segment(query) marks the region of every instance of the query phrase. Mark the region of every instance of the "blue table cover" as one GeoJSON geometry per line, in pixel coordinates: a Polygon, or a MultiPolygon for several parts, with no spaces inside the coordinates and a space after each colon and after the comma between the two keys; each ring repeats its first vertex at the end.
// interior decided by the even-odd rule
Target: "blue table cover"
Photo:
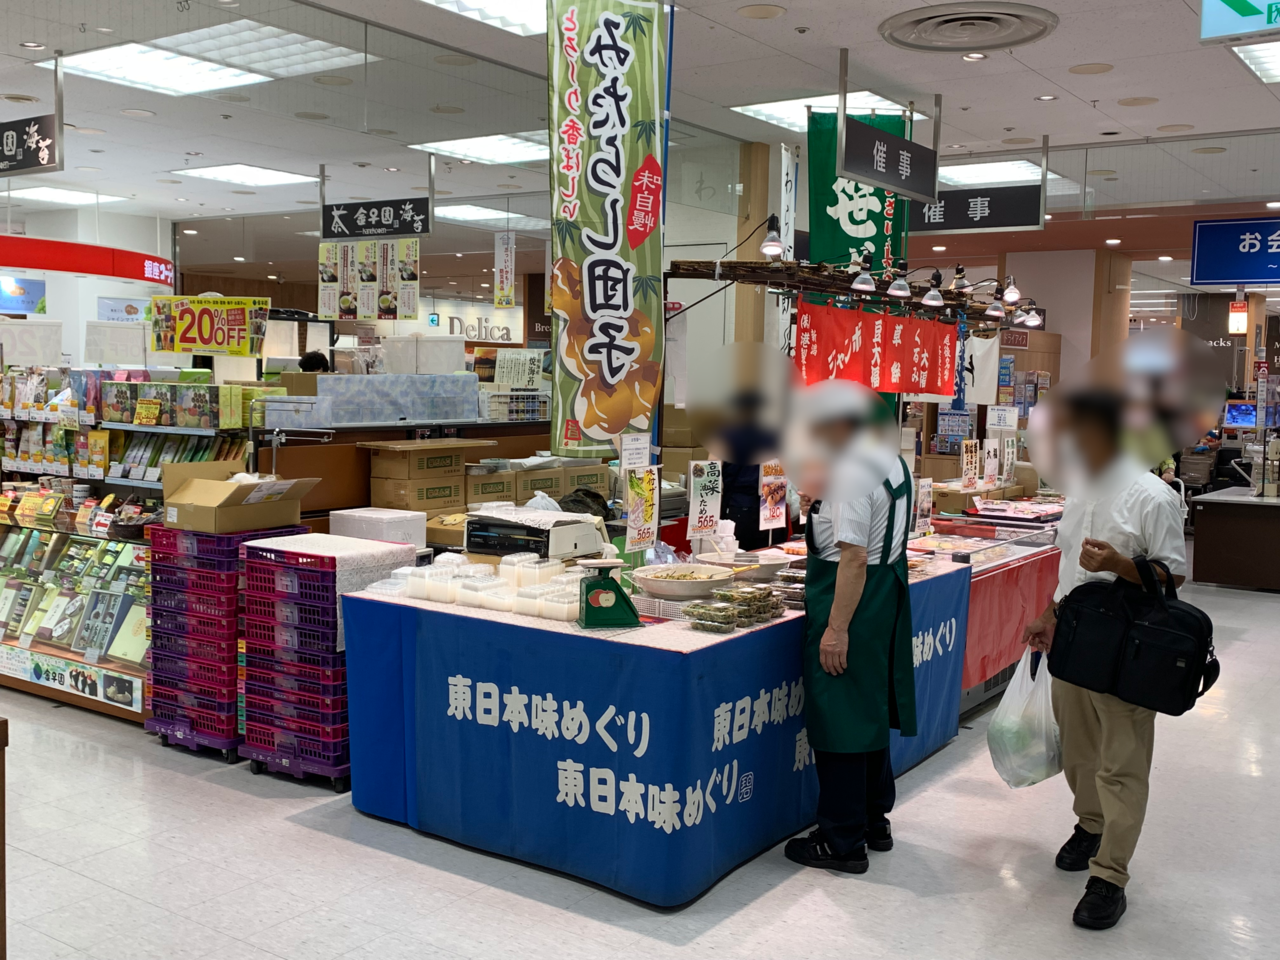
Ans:
{"type": "MultiPolygon", "coordinates": [[[[815,817],[817,782],[804,724],[800,655],[803,619],[795,617],[728,636],[690,653],[675,652],[600,636],[563,633],[500,619],[502,614],[449,612],[347,595],[343,600],[346,629],[353,803],[359,810],[465,844],[578,876],[655,905],[670,906],[690,901],[739,864],[806,827],[815,817]]],[[[916,683],[921,736],[893,743],[895,768],[907,769],[956,735],[970,573],[964,569],[911,586],[917,657],[916,683]]]]}

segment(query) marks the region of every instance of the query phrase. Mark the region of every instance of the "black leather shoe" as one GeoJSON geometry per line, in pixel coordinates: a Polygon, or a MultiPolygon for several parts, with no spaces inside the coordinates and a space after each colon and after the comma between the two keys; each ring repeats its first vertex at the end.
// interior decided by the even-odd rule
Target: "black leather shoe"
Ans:
{"type": "Polygon", "coordinates": [[[1084,928],[1098,930],[1108,929],[1115,926],[1124,914],[1127,906],[1126,895],[1123,888],[1100,877],[1093,876],[1089,879],[1084,896],[1075,909],[1073,916],[1074,924],[1084,928]]]}
{"type": "Polygon", "coordinates": [[[865,873],[870,868],[865,846],[860,847],[847,857],[838,857],[830,846],[821,836],[819,830],[814,830],[805,838],[794,838],[788,841],[784,849],[785,856],[791,861],[807,866],[840,871],[855,874],[865,873]]]}
{"type": "Polygon", "coordinates": [[[893,841],[890,825],[886,823],[882,826],[867,828],[867,846],[870,850],[878,852],[887,852],[893,849],[893,841]]]}
{"type": "Polygon", "coordinates": [[[1058,853],[1055,862],[1057,867],[1065,871],[1076,872],[1087,870],[1091,860],[1099,850],[1101,835],[1088,832],[1077,823],[1071,838],[1062,847],[1058,853]]]}

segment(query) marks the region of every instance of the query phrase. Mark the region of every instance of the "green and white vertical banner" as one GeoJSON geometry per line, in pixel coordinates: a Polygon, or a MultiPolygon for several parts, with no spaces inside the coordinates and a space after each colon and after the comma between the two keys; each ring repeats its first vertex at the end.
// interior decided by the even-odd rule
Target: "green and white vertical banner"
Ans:
{"type": "Polygon", "coordinates": [[[651,431],[662,380],[663,341],[662,280],[663,113],[666,100],[666,12],[663,4],[636,0],[548,0],[548,33],[553,242],[551,277],[555,371],[552,398],[552,453],[565,456],[613,457],[620,434],[651,431]]]}
{"type": "MultiPolygon", "coordinates": [[[[835,113],[810,111],[808,131],[810,262],[841,264],[860,261],[865,253],[871,253],[874,262],[873,271],[881,275],[890,269],[895,258],[905,257],[908,198],[836,175],[837,137],[837,118],[835,113]]],[[[906,136],[905,118],[892,116],[849,116],[848,122],[862,122],[889,133],[906,136]]]]}

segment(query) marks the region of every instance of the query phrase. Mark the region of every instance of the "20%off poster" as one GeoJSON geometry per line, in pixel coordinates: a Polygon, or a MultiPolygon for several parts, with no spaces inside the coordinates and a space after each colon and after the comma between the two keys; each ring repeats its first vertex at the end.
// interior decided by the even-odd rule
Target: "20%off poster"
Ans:
{"type": "Polygon", "coordinates": [[[219,356],[255,357],[261,355],[271,300],[267,298],[247,298],[159,296],[152,298],[152,350],[158,352],[169,352],[219,356]]]}

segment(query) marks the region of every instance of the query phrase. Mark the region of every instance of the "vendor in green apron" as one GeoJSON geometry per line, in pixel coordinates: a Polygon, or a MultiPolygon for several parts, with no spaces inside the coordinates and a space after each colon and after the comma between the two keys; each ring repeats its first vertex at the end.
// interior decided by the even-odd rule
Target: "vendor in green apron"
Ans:
{"type": "Polygon", "coordinates": [[[893,844],[888,817],[896,797],[889,751],[890,729],[898,729],[904,737],[916,735],[911,616],[905,548],[911,512],[912,477],[905,463],[878,432],[887,412],[878,396],[834,381],[817,386],[809,407],[810,432],[832,455],[831,475],[821,498],[812,504],[807,525],[806,628],[803,662],[807,739],[814,750],[820,790],[816,831],[786,843],[785,856],[799,864],[856,873],[868,870],[867,848],[888,852],[893,844]]]}

